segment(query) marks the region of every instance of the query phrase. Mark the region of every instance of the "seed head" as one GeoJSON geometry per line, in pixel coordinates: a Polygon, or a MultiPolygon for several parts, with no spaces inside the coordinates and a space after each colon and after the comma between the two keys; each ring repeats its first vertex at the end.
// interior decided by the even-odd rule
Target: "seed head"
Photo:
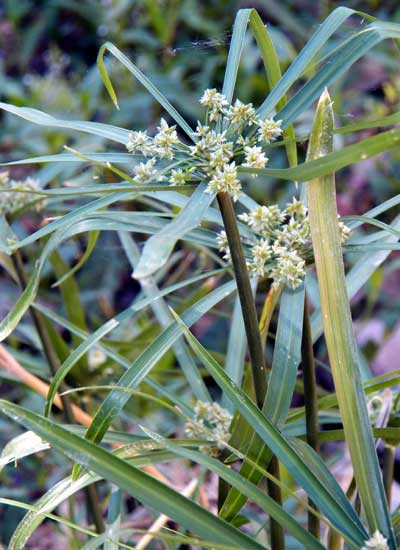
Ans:
{"type": "Polygon", "coordinates": [[[158,132],[154,138],[154,145],[156,149],[157,155],[161,158],[167,158],[171,159],[174,157],[173,150],[173,145],[179,144],[178,136],[176,130],[176,125],[170,127],[165,119],[161,118],[159,127],[157,127],[158,132]]]}
{"type": "Polygon", "coordinates": [[[376,530],[372,537],[367,541],[365,543],[361,550],[389,550],[389,547],[387,543],[387,539],[377,530],[376,530]]]}
{"type": "Polygon", "coordinates": [[[241,190],[241,185],[239,180],[237,176],[237,169],[234,161],[232,163],[223,165],[222,169],[217,168],[213,176],[208,185],[206,192],[211,194],[216,193],[223,191],[229,193],[232,197],[234,201],[236,201],[241,190]]]}
{"type": "Polygon", "coordinates": [[[282,135],[282,131],[281,127],[282,121],[275,121],[272,119],[267,119],[257,122],[259,127],[258,134],[259,138],[258,139],[260,142],[265,141],[268,145],[282,135]]]}
{"type": "Polygon", "coordinates": [[[134,131],[129,134],[128,138],[128,142],[126,146],[127,150],[132,153],[138,152],[146,156],[153,155],[154,151],[153,141],[151,137],[148,136],[147,131],[134,131]]]}
{"type": "Polygon", "coordinates": [[[253,168],[264,168],[269,160],[265,155],[261,147],[255,146],[252,147],[248,146],[244,146],[245,157],[245,161],[242,166],[253,168]]]}
{"type": "Polygon", "coordinates": [[[156,161],[155,157],[151,159],[144,163],[140,163],[133,168],[134,175],[136,181],[142,183],[146,183],[150,180],[155,176],[157,172],[154,168],[156,161]]]}
{"type": "Polygon", "coordinates": [[[285,218],[284,214],[277,205],[266,206],[262,205],[257,207],[249,213],[239,215],[239,218],[250,226],[255,231],[264,236],[270,235],[273,230],[283,222],[285,218]]]}
{"type": "Polygon", "coordinates": [[[225,108],[228,104],[228,102],[223,94],[219,93],[215,88],[213,89],[207,89],[204,93],[200,100],[200,104],[201,104],[209,109],[209,121],[216,121],[225,112],[225,108]]]}
{"type": "Polygon", "coordinates": [[[246,104],[242,103],[239,99],[236,99],[235,104],[230,106],[226,113],[226,117],[230,120],[231,124],[238,127],[245,126],[250,126],[256,123],[257,119],[255,110],[253,107],[252,103],[246,104]]]}

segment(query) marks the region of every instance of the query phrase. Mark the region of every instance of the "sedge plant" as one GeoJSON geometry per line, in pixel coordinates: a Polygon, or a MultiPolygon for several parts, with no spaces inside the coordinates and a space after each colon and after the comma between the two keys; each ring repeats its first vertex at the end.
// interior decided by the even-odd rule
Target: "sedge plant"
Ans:
{"type": "Polygon", "coordinates": [[[348,69],[382,40],[400,38],[400,25],[375,20],[345,7],[332,11],[283,74],[271,35],[255,9],[243,9],[236,14],[222,89],[211,87],[198,93],[202,120],[186,120],[147,76],[113,44],[107,42],[98,53],[98,69],[112,102],[119,108],[106,54],[120,62],[156,100],[164,113],[152,129],[129,129],[98,122],[64,120],[34,109],[1,103],[1,109],[35,124],[91,134],[94,151],[70,144],[59,154],[19,160],[8,164],[75,165],[71,182],[41,182],[40,176],[17,182],[7,170],[0,173],[1,245],[5,269],[23,286],[17,301],[0,323],[0,336],[11,353],[13,340],[30,310],[43,352],[52,369],[42,411],[33,411],[3,398],[0,411],[27,430],[7,444],[0,459],[3,466],[37,452],[60,451],[71,470],[32,505],[4,498],[0,502],[28,510],[10,540],[9,549],[25,548],[30,537],[47,517],[85,536],[84,548],[132,548],[142,534],[157,538],[167,548],[270,549],[397,549],[400,515],[390,511],[390,488],[393,481],[393,450],[400,436],[394,400],[385,421],[374,423],[367,396],[399,383],[398,371],[378,378],[362,378],[349,301],[399,245],[400,220],[394,216],[389,225],[375,218],[400,203],[397,195],[363,216],[346,220],[337,215],[334,172],[399,146],[400,132],[391,117],[335,128],[335,108],[328,91],[348,69]],[[82,302],[79,274],[86,269],[106,233],[113,233],[141,291],[129,306],[91,329],[82,302]],[[202,492],[202,474],[212,471],[218,480],[218,510],[212,510],[165,480],[157,465],[178,460],[198,473],[198,492],[202,492]],[[248,29],[256,41],[265,71],[266,98],[259,106],[241,100],[235,88],[248,29]],[[230,320],[230,333],[222,354],[201,342],[189,329],[210,312],[230,320]],[[333,476],[324,452],[324,441],[343,441],[348,445],[354,479],[346,486],[333,476]],[[53,513],[62,502],[101,481],[101,486],[87,495],[92,504],[92,523],[87,526],[53,513]],[[149,533],[124,528],[123,498],[129,494],[160,518],[149,533]],[[335,391],[325,396],[316,377],[313,345],[323,334],[335,391]],[[59,213],[32,233],[19,237],[13,226],[22,214],[33,208],[41,214],[51,208],[59,213]],[[53,310],[38,300],[40,284],[50,264],[56,277],[53,292],[60,292],[63,310],[53,310]],[[66,390],[73,374],[104,365],[107,379],[66,390]],[[335,149],[335,136],[377,126],[391,128],[335,149]],[[70,406],[79,404],[79,394],[84,391],[92,417],[87,429],[77,425],[70,406]],[[72,268],[62,258],[69,241],[75,242],[86,234],[85,252],[72,268]],[[135,402],[167,415],[173,428],[165,431],[135,409],[135,402]],[[350,18],[362,18],[363,24],[355,33],[330,43],[331,36],[350,18]],[[277,204],[264,190],[271,178],[288,187],[287,200],[277,204]],[[293,395],[298,389],[300,364],[305,407],[291,408],[293,395]],[[383,478],[377,455],[377,441],[385,440],[385,463],[383,478]],[[60,390],[66,415],[63,421],[52,413],[60,390]],[[32,266],[24,266],[24,250],[34,247],[38,256],[32,266]],[[313,114],[306,134],[298,135],[298,119],[313,114]],[[339,424],[336,430],[324,430],[327,409],[339,424]],[[306,159],[301,161],[298,141],[307,142],[306,159]],[[374,227],[366,240],[359,229],[364,223],[374,227]],[[261,189],[262,203],[251,197],[251,188],[261,189]],[[288,167],[274,167],[276,157],[288,167]],[[165,527],[169,517],[175,529],[165,527]]]}

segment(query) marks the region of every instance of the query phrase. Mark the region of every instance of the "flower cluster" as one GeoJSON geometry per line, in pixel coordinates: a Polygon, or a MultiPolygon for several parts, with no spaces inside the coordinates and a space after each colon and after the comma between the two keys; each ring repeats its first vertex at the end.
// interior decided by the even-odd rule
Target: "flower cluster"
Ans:
{"type": "Polygon", "coordinates": [[[306,252],[306,247],[310,238],[310,231],[307,210],[301,201],[293,198],[293,202],[287,205],[283,211],[277,205],[265,206],[259,206],[250,212],[240,215],[240,219],[249,225],[257,235],[257,241],[250,250],[251,257],[247,264],[252,275],[272,278],[275,287],[283,283],[294,289],[301,284],[305,276],[306,252]]]}
{"type": "MultiPolygon", "coordinates": [[[[283,211],[278,205],[259,206],[248,213],[239,215],[239,219],[247,224],[254,231],[257,241],[251,245],[247,264],[252,276],[268,277],[272,279],[274,287],[284,284],[293,289],[297,288],[303,281],[305,274],[306,262],[310,254],[310,229],[307,209],[302,202],[294,198],[283,211]]],[[[230,260],[230,254],[225,232],[221,232],[217,238],[217,244],[225,260],[230,260]]],[[[343,222],[339,221],[341,236],[343,242],[351,233],[349,229],[343,222]]]]}
{"type": "MultiPolygon", "coordinates": [[[[194,410],[195,414],[193,419],[187,422],[185,426],[185,432],[191,439],[215,439],[218,449],[222,449],[230,437],[230,425],[232,421],[232,416],[227,410],[223,408],[217,403],[209,403],[198,400],[195,405],[194,410]]],[[[201,448],[208,453],[212,450],[207,446],[201,448]]]]}
{"type": "Polygon", "coordinates": [[[217,243],[220,251],[223,255],[223,259],[228,260],[226,261],[231,261],[231,256],[229,247],[228,242],[227,235],[225,231],[221,231],[217,236],[217,243]]]}
{"type": "Polygon", "coordinates": [[[130,133],[126,147],[130,152],[134,153],[138,152],[147,157],[149,156],[153,157],[173,159],[174,155],[174,146],[180,143],[176,130],[176,126],[169,126],[165,119],[161,118],[160,122],[160,126],[157,127],[158,133],[153,137],[148,136],[147,131],[135,131],[130,133]]]}
{"type": "Polygon", "coordinates": [[[151,158],[146,162],[141,162],[134,169],[135,180],[141,183],[169,180],[172,185],[183,185],[188,182],[208,181],[207,192],[211,194],[222,192],[228,192],[236,202],[241,190],[241,186],[238,176],[238,166],[257,169],[264,168],[268,161],[262,146],[269,144],[282,134],[281,122],[270,119],[260,119],[251,103],[246,104],[237,99],[233,105],[229,105],[224,95],[215,89],[207,89],[199,101],[207,110],[205,125],[199,122],[193,135],[194,145],[187,145],[179,140],[175,125],[171,126],[162,118],[154,138],[145,131],[135,131],[130,133],[126,147],[130,152],[151,158]],[[159,173],[155,164],[163,159],[174,160],[173,167],[164,169],[159,173]],[[244,138],[242,132],[252,126],[259,129],[244,138]]]}
{"type": "Polygon", "coordinates": [[[338,215],[338,222],[341,240],[342,245],[351,235],[353,231],[340,220],[340,215],[338,215]]]}
{"type": "Polygon", "coordinates": [[[215,89],[207,89],[204,93],[200,100],[200,104],[208,108],[208,117],[210,121],[217,121],[221,115],[225,112],[225,109],[228,103],[224,95],[220,93],[215,89]]]}
{"type": "Polygon", "coordinates": [[[361,550],[389,550],[389,547],[387,543],[387,539],[377,530],[371,538],[367,541],[365,543],[362,547],[361,550]]]}
{"type": "Polygon", "coordinates": [[[384,408],[385,402],[384,393],[378,391],[373,394],[368,400],[367,406],[368,410],[369,417],[372,425],[376,426],[380,416],[382,415],[382,409],[384,408]]]}
{"type": "Polygon", "coordinates": [[[103,350],[99,349],[90,348],[88,355],[88,370],[90,371],[94,371],[97,369],[106,362],[107,358],[106,354],[103,350]]]}
{"type": "Polygon", "coordinates": [[[40,184],[39,180],[29,177],[24,180],[15,180],[10,178],[8,172],[0,173],[0,214],[10,214],[17,211],[31,203],[33,208],[37,211],[43,209],[47,201],[41,197],[39,201],[34,193],[41,190],[40,184]]]}

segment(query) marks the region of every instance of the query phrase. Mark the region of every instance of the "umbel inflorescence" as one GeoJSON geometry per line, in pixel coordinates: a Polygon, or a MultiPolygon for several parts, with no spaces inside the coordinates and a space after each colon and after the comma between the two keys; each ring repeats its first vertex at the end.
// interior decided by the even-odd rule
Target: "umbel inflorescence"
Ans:
{"type": "MultiPolygon", "coordinates": [[[[249,258],[247,264],[251,273],[255,276],[272,278],[275,289],[281,284],[286,284],[289,288],[296,289],[302,282],[305,275],[306,260],[310,257],[311,247],[311,241],[310,228],[307,209],[301,201],[295,198],[282,210],[278,205],[264,206],[259,206],[247,213],[237,216],[254,231],[256,241],[248,250],[249,258]]],[[[339,229],[342,242],[346,240],[352,231],[343,222],[339,221],[339,229]]],[[[219,239],[220,251],[225,254],[225,259],[229,259],[229,253],[225,242],[226,236],[223,231],[219,239]]]]}
{"type": "MultiPolygon", "coordinates": [[[[134,154],[138,153],[149,158],[146,162],[141,162],[134,167],[134,178],[140,183],[169,181],[172,185],[207,182],[206,192],[213,194],[225,191],[236,201],[242,189],[238,176],[238,166],[262,170],[268,162],[264,148],[282,135],[281,122],[272,118],[260,119],[251,103],[246,104],[237,99],[233,105],[229,105],[226,97],[215,89],[207,89],[199,101],[207,109],[205,123],[198,122],[193,137],[194,145],[187,145],[179,139],[175,126],[171,126],[162,118],[153,138],[145,131],[130,132],[127,149],[134,154]],[[170,162],[165,166],[165,159],[170,162]]],[[[259,207],[238,217],[248,224],[254,234],[253,242],[245,248],[249,258],[247,264],[252,275],[271,278],[275,287],[284,284],[295,290],[304,280],[307,256],[310,252],[310,231],[307,210],[299,200],[294,199],[283,211],[276,205],[259,207]]],[[[226,260],[231,261],[226,233],[222,231],[217,238],[217,243],[226,260]]],[[[342,242],[349,236],[350,230],[339,221],[342,242]]]]}
{"type": "Polygon", "coordinates": [[[207,89],[199,101],[207,109],[205,125],[198,121],[193,137],[196,143],[188,146],[179,139],[175,126],[171,126],[162,118],[156,134],[152,137],[145,131],[135,131],[130,133],[127,148],[131,153],[138,153],[150,159],[140,163],[134,169],[134,178],[141,183],[152,181],[168,181],[175,186],[191,182],[196,183],[208,181],[207,192],[213,194],[226,190],[236,202],[241,189],[237,169],[239,165],[250,168],[264,168],[268,161],[262,148],[282,135],[281,122],[269,118],[265,119],[259,118],[251,103],[245,104],[238,99],[230,107],[225,97],[215,89],[207,89]],[[174,162],[167,168],[157,167],[157,162],[165,159],[174,162]]]}

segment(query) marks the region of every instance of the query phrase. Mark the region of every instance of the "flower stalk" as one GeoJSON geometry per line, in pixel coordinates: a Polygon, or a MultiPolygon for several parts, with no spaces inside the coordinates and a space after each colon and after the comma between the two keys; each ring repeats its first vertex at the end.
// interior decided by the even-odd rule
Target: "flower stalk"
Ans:
{"type": "Polygon", "coordinates": [[[234,272],[237,284],[238,292],[242,310],[248,344],[257,403],[260,408],[262,407],[267,388],[266,377],[266,371],[264,355],[258,324],[258,319],[246,263],[240,238],[239,231],[231,198],[227,192],[219,192],[217,197],[226,233],[234,272]]]}

